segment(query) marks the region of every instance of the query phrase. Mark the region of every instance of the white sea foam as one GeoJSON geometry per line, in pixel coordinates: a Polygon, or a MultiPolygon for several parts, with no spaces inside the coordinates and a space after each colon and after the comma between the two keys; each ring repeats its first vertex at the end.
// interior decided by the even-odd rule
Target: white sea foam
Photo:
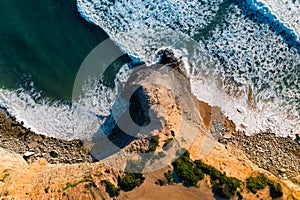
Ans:
{"type": "MultiPolygon", "coordinates": [[[[75,102],[64,102],[58,101],[54,102],[44,98],[40,98],[40,93],[35,91],[33,82],[31,82],[32,89],[30,91],[22,89],[14,90],[15,91],[0,89],[0,105],[8,109],[8,112],[19,120],[24,122],[24,125],[37,133],[66,140],[79,139],[91,140],[93,136],[98,130],[105,119],[110,113],[110,109],[112,106],[116,97],[117,90],[108,88],[101,84],[99,84],[99,80],[86,80],[85,84],[83,88],[85,94],[85,98],[80,98],[75,102]]],[[[125,64],[118,73],[115,82],[117,84],[127,80],[129,72],[129,67],[125,64]]]]}
{"type": "Polygon", "coordinates": [[[227,25],[219,28],[222,31],[215,31],[212,37],[207,43],[208,54],[216,59],[215,75],[222,81],[221,89],[227,94],[233,95],[234,93],[235,98],[230,100],[230,106],[223,104],[224,112],[232,118],[241,129],[245,129],[249,133],[258,129],[263,130],[269,129],[275,132],[279,135],[292,135],[292,133],[300,131],[299,120],[299,108],[300,90],[299,86],[300,80],[300,57],[296,50],[287,46],[283,41],[281,37],[270,31],[267,25],[258,25],[248,19],[243,18],[241,11],[236,6],[233,13],[226,18],[227,25]],[[246,112],[237,112],[241,106],[246,112]]]}
{"type": "MultiPolygon", "coordinates": [[[[223,1],[178,1],[174,0],[164,1],[115,1],[77,0],[78,6],[82,16],[103,28],[118,45],[126,52],[145,61],[150,65],[154,52],[163,47],[169,47],[183,52],[183,56],[188,57],[191,68],[189,70],[191,76],[192,90],[199,99],[204,100],[213,105],[220,106],[225,113],[242,129],[249,133],[270,129],[278,135],[288,136],[300,131],[299,110],[300,59],[296,49],[290,48],[277,33],[272,32],[268,23],[257,24],[244,16],[243,12],[236,6],[232,5],[228,8],[224,23],[217,24],[206,40],[196,42],[190,38],[200,33],[203,28],[210,26],[223,1]]],[[[291,29],[295,35],[299,35],[299,2],[286,0],[260,1],[248,0],[246,2],[249,9],[256,10],[262,9],[267,18],[278,21],[283,24],[283,28],[291,29]],[[265,8],[269,9],[267,13],[265,8]]]]}
{"type": "MultiPolygon", "coordinates": [[[[269,24],[257,24],[246,17],[238,7],[233,5],[226,8],[225,22],[221,20],[213,21],[222,6],[223,0],[204,1],[192,0],[181,1],[177,0],[139,0],[135,1],[115,0],[77,0],[78,10],[84,18],[104,29],[115,43],[125,52],[150,64],[153,62],[153,55],[161,48],[171,48],[187,62],[187,70],[191,77],[192,91],[200,100],[204,100],[212,105],[220,106],[225,114],[237,124],[238,128],[245,130],[249,134],[262,130],[270,129],[278,135],[288,136],[300,131],[300,122],[299,118],[300,106],[300,59],[296,49],[290,48],[284,41],[281,36],[271,31],[269,24]],[[212,28],[205,40],[196,41],[191,38],[202,34],[203,29],[212,28]]],[[[85,96],[71,105],[59,102],[52,102],[39,98],[39,93],[26,91],[21,89],[16,91],[0,90],[0,105],[8,108],[9,112],[37,132],[64,139],[90,139],[94,133],[98,130],[104,119],[98,116],[108,116],[117,92],[98,84],[93,80],[87,80],[84,90],[85,96]]],[[[247,6],[254,6],[254,10],[265,6],[286,28],[291,29],[299,37],[299,2],[290,0],[262,0],[258,1],[247,0],[247,6]]],[[[118,76],[119,81],[125,81],[128,77],[128,68],[124,66],[118,76]]]]}
{"type": "Polygon", "coordinates": [[[255,5],[258,9],[262,9],[266,8],[281,22],[288,28],[294,31],[297,36],[298,42],[300,39],[300,2],[297,0],[261,0],[255,1],[257,0],[248,0],[249,3],[255,5]]]}

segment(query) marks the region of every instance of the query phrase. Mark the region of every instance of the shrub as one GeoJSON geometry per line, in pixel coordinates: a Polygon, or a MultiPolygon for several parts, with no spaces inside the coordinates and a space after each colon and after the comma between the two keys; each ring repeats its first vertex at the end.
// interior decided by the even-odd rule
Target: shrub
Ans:
{"type": "Polygon", "coordinates": [[[269,186],[270,190],[270,196],[273,198],[278,198],[283,196],[282,188],[280,184],[279,183],[275,183],[271,180],[267,179],[265,176],[261,175],[260,176],[254,177],[249,177],[246,181],[246,186],[248,190],[255,194],[258,190],[263,189],[268,186],[269,186]]]}
{"type": "Polygon", "coordinates": [[[108,181],[105,181],[106,185],[106,189],[107,191],[111,197],[118,196],[120,193],[120,189],[115,186],[115,185],[108,181]]]}
{"type": "MultiPolygon", "coordinates": [[[[223,173],[215,168],[211,166],[205,164],[200,160],[195,160],[194,163],[196,167],[196,169],[201,170],[202,174],[204,173],[210,176],[211,179],[212,187],[213,192],[224,198],[231,198],[235,195],[237,190],[240,186],[240,180],[237,179],[232,177],[227,177],[225,173],[223,173]]],[[[201,177],[201,173],[199,173],[200,175],[201,177]]]]}
{"type": "Polygon", "coordinates": [[[122,190],[126,191],[130,191],[136,187],[138,187],[143,183],[145,179],[143,175],[144,174],[138,173],[127,173],[123,178],[119,178],[119,185],[122,190]]]}
{"type": "Polygon", "coordinates": [[[246,188],[253,193],[256,194],[258,190],[263,189],[268,185],[268,179],[265,177],[261,175],[260,176],[254,177],[250,177],[247,179],[246,180],[246,188]]]}
{"type": "Polygon", "coordinates": [[[164,143],[163,147],[166,151],[167,150],[171,147],[172,147],[172,144],[174,143],[170,143],[174,140],[174,138],[171,138],[167,139],[164,143]]]}
{"type": "Polygon", "coordinates": [[[279,183],[269,182],[270,191],[270,195],[273,199],[278,198],[283,196],[283,193],[281,185],[279,183]]]}
{"type": "Polygon", "coordinates": [[[164,175],[165,179],[159,179],[154,183],[161,186],[167,185],[168,183],[168,185],[173,184],[173,175],[171,170],[168,170],[168,171],[164,173],[164,175]]]}
{"type": "Polygon", "coordinates": [[[170,170],[167,171],[169,172],[164,173],[164,176],[166,179],[167,184],[172,184],[173,182],[173,178],[172,171],[170,170]]]}
{"type": "Polygon", "coordinates": [[[163,186],[167,184],[167,181],[165,180],[159,179],[154,183],[161,186],[163,186]]]}
{"type": "Polygon", "coordinates": [[[229,198],[229,199],[235,196],[238,187],[239,189],[240,185],[240,181],[238,179],[231,177],[227,177],[223,174],[222,176],[212,182],[212,188],[213,192],[224,198],[229,198]]]}
{"type": "Polygon", "coordinates": [[[148,151],[146,152],[155,152],[159,144],[159,140],[160,138],[157,134],[155,137],[154,135],[151,139],[151,141],[152,145],[150,146],[148,151]]]}
{"type": "MultiPolygon", "coordinates": [[[[181,155],[180,159],[179,157],[176,161],[175,160],[172,164],[174,168],[175,173],[184,184],[189,186],[193,186],[197,185],[198,181],[203,179],[204,175],[201,170],[200,170],[196,168],[194,163],[190,161],[190,155],[188,151],[186,151],[181,155]]],[[[182,149],[181,152],[179,153],[182,153],[182,149]]]]}
{"type": "Polygon", "coordinates": [[[204,179],[204,174],[201,169],[200,169],[196,167],[195,166],[193,170],[194,172],[194,173],[198,178],[200,180],[204,179]]]}

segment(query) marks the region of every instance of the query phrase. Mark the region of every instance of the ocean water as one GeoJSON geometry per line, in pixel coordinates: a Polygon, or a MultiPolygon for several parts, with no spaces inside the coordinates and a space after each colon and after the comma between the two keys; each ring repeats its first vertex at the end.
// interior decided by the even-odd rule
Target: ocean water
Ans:
{"type": "MultiPolygon", "coordinates": [[[[35,2],[28,0],[21,4],[14,0],[0,2],[2,16],[0,25],[2,50],[0,54],[0,105],[6,108],[27,126],[40,133],[65,139],[88,139],[96,132],[103,121],[98,116],[108,116],[116,95],[116,89],[102,84],[86,85],[87,97],[71,103],[70,98],[76,74],[85,57],[96,45],[109,37],[125,53],[150,65],[155,59],[155,53],[162,48],[170,48],[185,61],[192,87],[192,91],[199,99],[220,107],[225,114],[236,123],[237,127],[251,134],[260,131],[270,130],[281,136],[293,136],[300,131],[300,26],[300,2],[296,0],[182,0],[137,0],[133,1],[117,0],[76,0],[63,1],[53,0],[35,2]]],[[[129,66],[117,67],[120,71],[116,76],[119,80],[130,71],[129,66]]],[[[111,77],[110,82],[114,83],[116,77],[111,77]]]]}
{"type": "Polygon", "coordinates": [[[78,8],[84,18],[100,26],[121,49],[129,54],[142,60],[149,64],[153,63],[153,56],[160,48],[170,47],[185,59],[188,72],[191,79],[192,91],[199,99],[220,107],[225,114],[236,123],[238,129],[244,130],[248,134],[269,130],[281,136],[293,136],[300,131],[300,42],[300,31],[299,27],[300,13],[300,2],[296,0],[214,0],[210,1],[196,0],[187,0],[183,1],[175,0],[142,0],[130,1],[120,0],[110,1],[88,0],[77,0],[78,8]]]}
{"type": "Polygon", "coordinates": [[[80,137],[85,138],[85,132],[92,130],[95,123],[95,119],[94,115],[82,108],[75,109],[71,105],[71,100],[74,81],[81,64],[90,51],[109,36],[99,27],[87,22],[82,18],[77,10],[76,0],[51,0],[43,1],[25,0],[21,2],[16,0],[0,0],[0,11],[1,15],[0,22],[0,43],[1,47],[0,54],[0,106],[7,108],[12,115],[16,116],[18,120],[24,121],[25,125],[40,133],[67,139],[71,139],[80,137]],[[91,124],[88,121],[90,118],[91,124]]]}
{"type": "Polygon", "coordinates": [[[53,0],[42,1],[36,2],[32,0],[26,0],[21,3],[15,0],[10,1],[0,1],[1,17],[0,22],[1,30],[0,45],[1,43],[0,59],[0,83],[2,87],[9,88],[15,88],[20,85],[29,80],[33,81],[38,90],[44,90],[47,96],[51,96],[55,98],[60,98],[67,99],[71,97],[72,89],[74,80],[79,67],[86,55],[99,43],[108,37],[99,27],[84,21],[77,12],[76,1],[72,0],[65,1],[53,0]]]}

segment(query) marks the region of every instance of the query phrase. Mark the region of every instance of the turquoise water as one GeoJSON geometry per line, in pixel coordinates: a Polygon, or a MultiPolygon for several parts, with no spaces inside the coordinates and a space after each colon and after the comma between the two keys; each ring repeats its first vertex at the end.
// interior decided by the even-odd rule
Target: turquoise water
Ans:
{"type": "Polygon", "coordinates": [[[32,81],[36,90],[43,91],[42,95],[57,99],[70,99],[76,74],[82,62],[87,55],[95,46],[108,37],[101,28],[85,21],[78,13],[75,0],[25,0],[21,1],[17,0],[0,0],[0,11],[1,15],[0,20],[0,87],[7,89],[15,89],[20,86],[24,87],[26,82],[32,81]]]}

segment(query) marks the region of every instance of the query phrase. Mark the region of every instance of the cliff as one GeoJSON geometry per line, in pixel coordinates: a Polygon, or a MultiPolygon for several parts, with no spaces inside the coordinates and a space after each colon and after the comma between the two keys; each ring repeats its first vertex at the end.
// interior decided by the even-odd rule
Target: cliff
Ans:
{"type": "MultiPolygon", "coordinates": [[[[185,74],[185,70],[180,60],[176,59],[171,51],[160,51],[160,63],[150,67],[142,66],[134,70],[127,82],[122,85],[116,102],[112,109],[111,115],[102,126],[102,133],[96,133],[92,142],[76,141],[65,141],[38,135],[25,128],[12,117],[2,110],[0,118],[0,138],[1,142],[0,155],[0,199],[107,199],[111,198],[107,191],[107,180],[117,186],[120,179],[126,174],[122,171],[143,172],[145,180],[142,185],[128,192],[121,191],[117,199],[215,199],[216,195],[212,191],[209,177],[205,176],[204,180],[199,182],[200,187],[186,187],[182,184],[176,183],[165,186],[160,186],[154,183],[164,177],[164,173],[168,170],[173,170],[171,163],[179,156],[177,151],[183,148],[189,150],[192,161],[198,159],[231,177],[235,177],[243,182],[252,175],[263,174],[272,180],[281,183],[284,194],[283,199],[295,199],[300,198],[299,180],[299,165],[292,166],[283,168],[280,163],[268,171],[268,158],[258,157],[264,161],[255,162],[248,151],[254,151],[251,145],[245,146],[247,139],[256,145],[255,138],[263,137],[258,135],[248,138],[241,131],[236,131],[233,123],[226,119],[219,109],[198,100],[191,94],[189,80],[185,74]],[[285,179],[275,171],[286,171],[287,175],[285,179]],[[138,161],[139,164],[132,165],[133,161],[138,161]]],[[[243,186],[243,199],[270,199],[268,187],[254,195],[243,186]]],[[[298,146],[289,152],[295,157],[283,157],[282,163],[287,163],[292,158],[294,163],[299,163],[298,146]]],[[[275,144],[274,148],[299,145],[290,139],[278,139],[278,143],[282,143],[282,147],[275,144]]]]}

